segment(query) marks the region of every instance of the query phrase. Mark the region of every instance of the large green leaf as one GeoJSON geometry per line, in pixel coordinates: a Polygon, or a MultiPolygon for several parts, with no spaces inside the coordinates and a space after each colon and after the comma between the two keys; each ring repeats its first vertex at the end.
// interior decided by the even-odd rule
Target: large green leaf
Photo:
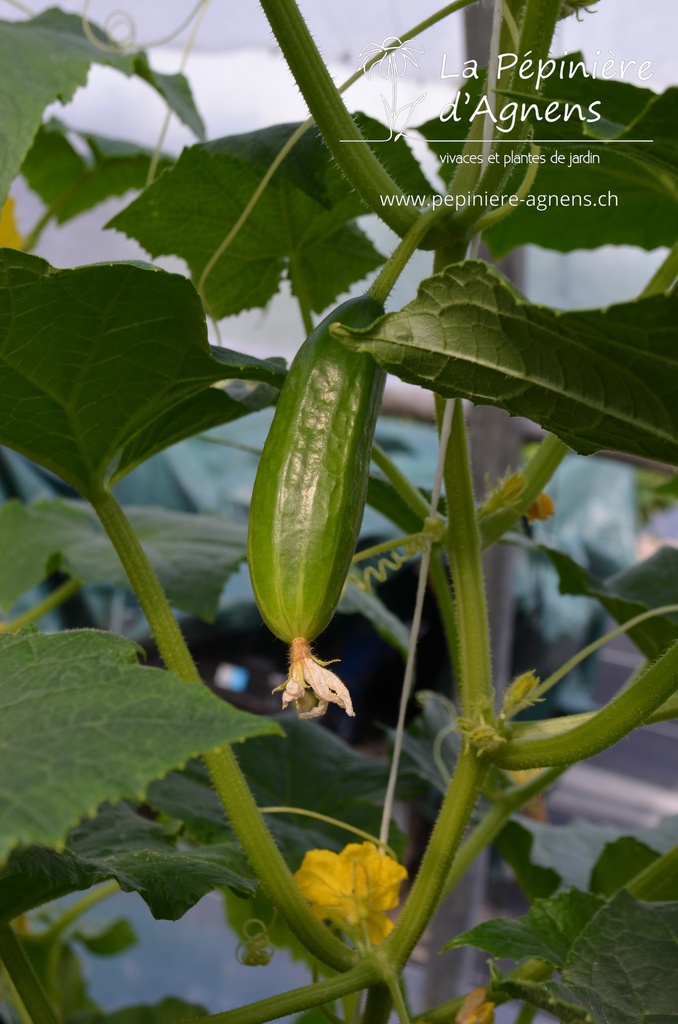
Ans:
{"type": "MultiPolygon", "coordinates": [[[[0,251],[0,440],[63,477],[85,496],[97,491],[107,478],[118,479],[163,444],[172,443],[206,426],[201,396],[214,383],[229,377],[280,385],[285,373],[278,366],[247,357],[224,363],[210,355],[203,310],[190,281],[146,265],[125,263],[56,270],[37,257],[6,249],[0,251]],[[167,418],[178,408],[180,415],[179,426],[173,433],[167,418]]],[[[224,422],[250,412],[250,404],[234,399],[223,390],[209,390],[212,421],[221,405],[220,420],[224,422]]]]}
{"type": "MultiPolygon", "coordinates": [[[[132,189],[140,190],[145,186],[152,153],[128,142],[70,131],[59,120],[53,119],[40,127],[21,169],[22,175],[30,186],[43,200],[58,223],[63,223],[114,195],[121,195],[132,189]]],[[[157,168],[163,170],[172,162],[163,156],[157,168]]]]}
{"type": "MultiPolygon", "coordinates": [[[[374,835],[378,834],[387,777],[387,765],[360,754],[324,728],[284,717],[285,737],[266,737],[264,742],[249,741],[239,752],[238,759],[260,807],[298,807],[337,819],[374,835]]],[[[202,842],[220,842],[231,834],[220,804],[201,765],[195,763],[182,772],[174,772],[149,788],[148,800],[152,806],[170,816],[186,823],[189,833],[202,842]]],[[[319,820],[289,812],[269,815],[268,823],[289,864],[296,869],[308,849],[319,848],[341,849],[346,843],[361,840],[345,830],[319,820]]],[[[400,848],[402,837],[395,829],[390,840],[400,848]]]]}
{"type": "Polygon", "coordinates": [[[444,949],[466,946],[473,946],[484,950],[499,959],[509,958],[517,962],[525,958],[538,958],[560,969],[564,966],[573,943],[602,905],[601,899],[588,893],[572,890],[548,899],[536,899],[527,914],[515,920],[501,918],[485,922],[457,936],[445,945],[444,949]]]}
{"type": "Polygon", "coordinates": [[[549,825],[521,816],[514,816],[496,840],[499,850],[515,869],[526,892],[533,897],[553,892],[559,885],[588,889],[608,895],[614,892],[660,855],[669,851],[678,841],[678,816],[667,817],[657,826],[625,833],[615,826],[576,819],[563,825],[549,825]]]}
{"type": "MultiPolygon", "coordinates": [[[[205,283],[205,294],[211,313],[219,318],[250,308],[264,306],[276,292],[285,273],[289,275],[293,291],[303,290],[313,310],[320,312],[351,285],[381,263],[383,259],[353,221],[363,208],[336,170],[320,140],[312,135],[304,142],[305,167],[296,155],[277,172],[230,245],[216,262],[205,283]]],[[[186,260],[196,280],[238,220],[275,155],[297,125],[287,125],[227,138],[185,149],[176,165],[112,220],[109,225],[138,240],[151,255],[178,254],[186,260]]]]}
{"type": "Polygon", "coordinates": [[[579,248],[596,248],[603,244],[632,244],[647,249],[673,245],[678,232],[678,148],[674,124],[678,115],[678,89],[673,88],[658,96],[625,83],[588,80],[558,84],[559,99],[568,100],[581,97],[584,103],[601,98],[600,87],[606,85],[600,109],[615,119],[620,116],[608,94],[621,91],[617,104],[629,101],[629,93],[638,93],[646,101],[641,111],[637,111],[637,102],[630,106],[628,121],[625,117],[620,124],[607,121],[590,125],[577,121],[569,122],[562,137],[553,130],[563,125],[539,123],[540,137],[572,138],[571,145],[560,143],[543,146],[544,164],[540,164],[532,190],[532,197],[545,196],[544,205],[527,199],[515,211],[484,235],[494,256],[502,256],[516,246],[528,242],[564,252],[579,248]],[[614,139],[608,146],[585,141],[603,137],[614,139]],[[590,152],[594,162],[576,162],[590,152]],[[565,162],[554,162],[560,152],[565,162]],[[549,197],[561,197],[557,206],[549,197]],[[626,141],[637,139],[652,140],[648,142],[626,141]],[[607,199],[610,192],[617,200],[607,199]]]}
{"type": "MultiPolygon", "coordinates": [[[[93,511],[83,503],[46,500],[27,506],[13,499],[0,508],[0,602],[7,610],[24,593],[58,570],[86,583],[112,582],[119,586],[129,587],[128,578],[108,538],[101,528],[93,511]]],[[[168,596],[177,607],[210,621],[214,620],[224,583],[246,558],[246,528],[217,515],[180,513],[159,508],[138,507],[125,510],[168,596]]]]}
{"type": "Polygon", "coordinates": [[[332,334],[356,350],[369,352],[384,368],[407,381],[428,388],[445,397],[463,397],[533,419],[583,455],[607,448],[669,462],[678,462],[678,408],[674,399],[678,388],[678,294],[658,296],[605,309],[565,313],[528,303],[516,294],[502,276],[482,262],[472,261],[454,265],[421,283],[417,298],[398,312],[385,315],[364,332],[336,325],[332,334]]]}
{"type": "MultiPolygon", "coordinates": [[[[182,75],[160,75],[153,72],[144,53],[111,53],[89,41],[84,33],[80,17],[53,8],[28,21],[0,22],[0,66],[3,72],[0,88],[0,197],[4,197],[30,148],[46,107],[57,99],[66,104],[79,86],[85,86],[90,65],[95,62],[111,66],[128,75],[137,74],[159,92],[174,111],[201,138],[203,126],[192,100],[187,82],[182,75]]],[[[103,33],[93,26],[94,35],[104,41],[103,33]]]]}
{"type": "Polygon", "coordinates": [[[569,998],[592,1011],[596,1024],[646,1024],[650,1021],[663,1024],[670,1024],[678,1020],[678,972],[675,967],[678,951],[678,903],[645,903],[635,900],[623,890],[596,914],[574,943],[562,974],[562,987],[554,984],[554,993],[561,997],[569,998]]]}
{"type": "Polygon", "coordinates": [[[58,852],[40,844],[15,851],[0,874],[0,918],[8,919],[74,891],[87,889],[102,881],[113,877],[126,892],[138,892],[156,918],[176,920],[207,893],[219,887],[229,886],[241,896],[252,891],[257,883],[237,842],[231,839],[224,839],[218,844],[202,848],[182,842],[174,826],[164,826],[134,812],[130,806],[123,802],[115,806],[105,804],[93,819],[85,819],[68,834],[64,850],[58,852]]]}
{"type": "MultiPolygon", "coordinates": [[[[678,90],[673,88],[660,95],[623,81],[607,81],[578,74],[569,78],[569,62],[578,62],[582,54],[572,54],[557,62],[553,75],[546,81],[542,97],[502,93],[499,105],[528,103],[534,136],[540,140],[541,155],[530,195],[483,236],[497,258],[516,246],[529,242],[560,251],[598,247],[604,244],[631,244],[649,249],[673,244],[678,233],[678,148],[674,129],[678,108],[678,90]],[[561,116],[545,120],[545,107],[557,100],[561,106],[561,116]],[[589,104],[598,101],[601,121],[587,123],[589,104]],[[566,105],[577,113],[577,103],[586,117],[565,119],[566,105]],[[567,65],[561,80],[559,64],[567,65]],[[538,108],[541,121],[533,115],[538,108]],[[635,139],[652,140],[638,144],[635,139]]],[[[442,161],[450,161],[461,152],[469,127],[468,116],[477,106],[485,76],[464,86],[458,106],[460,121],[433,119],[418,128],[442,161]]],[[[529,165],[518,163],[501,190],[506,197],[518,191],[529,165]]],[[[499,146],[500,164],[515,159],[509,146],[499,146]]],[[[447,180],[457,166],[452,162],[442,162],[440,171],[447,180]]],[[[524,161],[531,151],[526,146],[517,158],[524,161]]],[[[501,137],[511,139],[510,131],[501,137]]]]}
{"type": "Polygon", "coordinates": [[[504,975],[493,966],[489,997],[516,998],[553,1014],[561,1021],[600,1024],[671,1024],[678,1019],[678,973],[675,968],[678,945],[678,903],[642,903],[623,891],[602,906],[592,897],[574,891],[552,900],[541,901],[520,921],[493,921],[479,927],[459,938],[479,940],[479,945],[499,956],[540,958],[560,969],[561,981],[534,982],[504,975]]]}
{"type": "Polygon", "coordinates": [[[189,686],[172,674],[137,665],[135,646],[121,638],[93,631],[77,631],[46,636],[35,632],[0,636],[0,862],[17,844],[42,843],[53,846],[63,843],[69,828],[103,802],[132,794],[141,796],[149,782],[190,758],[224,743],[237,742],[255,734],[279,731],[274,722],[237,711],[198,685],[189,686]]]}
{"type": "MultiPolygon", "coordinates": [[[[510,536],[510,542],[538,551],[548,557],[558,574],[561,593],[591,597],[599,600],[612,617],[621,624],[646,611],[678,603],[678,591],[676,584],[678,569],[678,551],[665,545],[649,558],[605,580],[599,580],[565,553],[546,545],[533,543],[524,539],[510,536]]],[[[678,637],[677,613],[672,613],[649,619],[630,630],[629,635],[648,659],[655,659],[678,637]]]]}

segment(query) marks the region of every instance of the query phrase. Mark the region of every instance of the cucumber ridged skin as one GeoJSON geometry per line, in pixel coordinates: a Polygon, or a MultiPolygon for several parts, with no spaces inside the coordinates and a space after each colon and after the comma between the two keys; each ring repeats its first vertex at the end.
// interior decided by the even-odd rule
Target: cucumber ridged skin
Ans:
{"type": "Polygon", "coordinates": [[[311,641],[326,628],[339,602],[359,534],[366,497],[372,442],[386,375],[369,355],[351,352],[329,334],[329,326],[338,322],[350,327],[369,327],[384,311],[383,306],[367,295],[344,302],[319,324],[297,352],[280,393],[272,424],[264,446],[252,494],[248,539],[248,563],[255,599],[265,622],[274,634],[288,643],[301,636],[311,641]]]}

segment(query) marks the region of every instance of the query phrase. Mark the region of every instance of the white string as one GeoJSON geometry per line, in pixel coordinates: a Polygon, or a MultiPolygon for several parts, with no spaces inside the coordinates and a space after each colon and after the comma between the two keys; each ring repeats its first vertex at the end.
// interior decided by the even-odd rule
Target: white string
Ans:
{"type": "MultiPolygon", "coordinates": [[[[380,830],[380,842],[382,846],[387,842],[388,838],[399,765],[402,750],[406,712],[413,686],[416,650],[418,640],[431,555],[432,538],[427,538],[426,546],[423,552],[419,568],[418,584],[412,623],[397,724],[380,830]]],[[[451,430],[454,399],[445,402],[440,434],[438,459],[431,497],[429,514],[434,517],[437,513],[442,486],[446,452],[451,430]]]]}

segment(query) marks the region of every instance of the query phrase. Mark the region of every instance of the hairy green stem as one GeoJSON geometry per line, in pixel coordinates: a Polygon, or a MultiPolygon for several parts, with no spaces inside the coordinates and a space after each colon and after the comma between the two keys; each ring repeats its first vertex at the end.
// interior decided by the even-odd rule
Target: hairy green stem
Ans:
{"type": "Polygon", "coordinates": [[[482,549],[487,548],[497,541],[514,526],[545,487],[570,449],[554,435],[549,434],[540,443],[535,453],[522,471],[524,486],[515,503],[510,506],[480,518],[479,525],[482,549]]]}
{"type": "Polygon", "coordinates": [[[43,599],[31,608],[12,619],[0,622],[0,633],[16,632],[26,625],[39,621],[42,617],[62,605],[78,592],[82,585],[80,581],[74,579],[70,579],[65,581],[52,591],[43,599]]]}
{"type": "MultiPolygon", "coordinates": [[[[425,213],[421,213],[408,230],[368,290],[371,296],[383,305],[412,255],[429,230],[434,221],[440,217],[442,208],[429,210],[425,213]]],[[[460,259],[464,253],[460,247],[460,259]]]]}
{"type": "MultiPolygon", "coordinates": [[[[269,166],[236,222],[210,258],[202,271],[197,285],[203,304],[207,308],[204,292],[207,278],[219,259],[231,244],[246,222],[274,174],[299,140],[315,123],[314,118],[310,117],[303,122],[283,146],[269,166]]],[[[450,15],[479,0],[457,0],[442,8],[434,14],[420,22],[399,37],[403,43],[450,15]]],[[[341,94],[362,77],[383,55],[377,53],[339,87],[338,92],[341,94]]]]}
{"type": "Polygon", "coordinates": [[[410,481],[395,464],[378,444],[373,443],[371,456],[372,460],[388,479],[400,496],[415,513],[425,520],[429,513],[429,504],[424,496],[410,481]]]}
{"type": "Polygon", "coordinates": [[[103,491],[90,496],[90,500],[104,529],[118,554],[142,609],[145,615],[161,656],[167,667],[187,682],[201,682],[200,676],[156,574],[124,511],[110,491],[103,491]]]}
{"type": "Polygon", "coordinates": [[[522,786],[513,788],[502,794],[460,846],[447,878],[444,889],[445,896],[455,887],[478,856],[494,840],[504,827],[513,813],[534,797],[546,789],[566,770],[566,765],[545,770],[537,777],[522,786]]]}
{"type": "Polygon", "coordinates": [[[525,723],[530,738],[520,738],[520,724],[513,726],[512,738],[492,755],[492,759],[503,768],[520,769],[572,763],[590,757],[612,745],[640,725],[678,689],[678,642],[666,651],[664,655],[635,678],[632,684],[622,691],[600,710],[582,720],[579,715],[577,725],[555,735],[540,735],[540,723],[525,723]]]}
{"type": "Polygon", "coordinates": [[[320,131],[334,158],[367,206],[381,217],[398,235],[403,236],[420,215],[408,206],[382,205],[382,196],[401,197],[402,192],[367,144],[343,102],[338,90],[327,69],[295,0],[259,0],[297,84],[320,131]]]}
{"type": "Polygon", "coordinates": [[[0,924],[0,958],[25,1010],[33,1024],[58,1024],[57,1017],[25,952],[11,924],[0,924]]]}
{"type": "Polygon", "coordinates": [[[381,948],[380,953],[398,968],[404,966],[442,898],[453,859],[469,821],[487,769],[487,763],[483,763],[471,747],[461,753],[414,883],[393,931],[381,948]]]}
{"type": "Polygon", "coordinates": [[[626,883],[625,887],[635,898],[649,901],[667,899],[664,893],[667,882],[673,884],[678,872],[678,844],[660,856],[643,870],[626,883]]]}
{"type": "Polygon", "coordinates": [[[305,334],[308,336],[312,333],[314,326],[312,316],[311,304],[303,272],[298,255],[295,253],[289,256],[289,278],[293,293],[297,300],[305,334]]]}
{"type": "Polygon", "coordinates": [[[374,986],[369,990],[362,1019],[362,1024],[388,1024],[389,1019],[392,1006],[392,998],[388,985],[383,983],[374,986]]]}
{"type": "Polygon", "coordinates": [[[448,449],[445,471],[445,482],[448,510],[448,530],[446,544],[454,590],[457,626],[459,638],[459,674],[457,684],[462,712],[465,717],[474,720],[491,705],[494,697],[491,674],[489,628],[481,558],[480,540],[474,500],[463,407],[461,400],[455,400],[451,439],[448,449]]]}
{"type": "Polygon", "coordinates": [[[432,558],[429,573],[432,586],[445,637],[447,649],[454,678],[459,678],[460,671],[459,658],[459,640],[454,602],[449,578],[440,556],[432,558]]]}
{"type": "Polygon", "coordinates": [[[193,1024],[260,1024],[331,1002],[336,999],[376,983],[380,975],[380,970],[373,959],[365,959],[347,973],[284,993],[276,995],[224,1012],[196,1018],[193,1024]]]}
{"type": "Polygon", "coordinates": [[[395,975],[388,975],[387,979],[387,983],[400,1024],[410,1024],[410,1017],[398,977],[395,975]]]}
{"type": "Polygon", "coordinates": [[[257,807],[245,778],[230,747],[224,746],[203,755],[214,786],[252,866],[263,887],[297,936],[319,959],[338,971],[346,971],[355,965],[356,953],[342,943],[313,914],[303,897],[287,865],[281,855],[257,807]]]}
{"type": "MultiPolygon", "coordinates": [[[[514,86],[522,56],[528,53],[533,61],[547,58],[561,5],[561,0],[526,0],[521,22],[519,43],[515,50],[520,58],[506,78],[498,83],[502,91],[510,91],[514,86]]],[[[505,167],[500,163],[487,163],[475,186],[476,192],[485,192],[497,195],[501,194],[512,171],[512,166],[505,167]]],[[[470,206],[458,214],[454,214],[450,219],[450,228],[467,235],[474,233],[477,224],[483,216],[482,209],[470,206]]],[[[507,146],[506,150],[523,148],[528,138],[530,129],[529,122],[519,122],[511,136],[515,141],[515,147],[507,146]]],[[[534,77],[520,82],[520,92],[527,96],[536,95],[534,77]]],[[[456,190],[465,190],[466,183],[455,175],[454,186],[456,190]]],[[[476,126],[473,122],[471,136],[476,126]]]]}
{"type": "MultiPolygon", "coordinates": [[[[355,953],[341,942],[316,918],[303,898],[262,817],[230,747],[222,747],[203,756],[213,783],[249,860],[267,892],[294,932],[318,958],[337,970],[347,970],[355,964],[355,953]]],[[[188,682],[201,682],[200,677],[156,575],[122,508],[108,491],[91,496],[92,503],[124,567],[167,667],[188,682]]]]}

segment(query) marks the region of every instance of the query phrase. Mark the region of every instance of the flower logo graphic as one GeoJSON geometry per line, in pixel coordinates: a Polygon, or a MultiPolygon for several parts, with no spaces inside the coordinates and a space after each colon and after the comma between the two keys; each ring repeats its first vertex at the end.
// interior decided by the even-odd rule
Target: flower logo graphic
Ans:
{"type": "Polygon", "coordinates": [[[424,53],[424,47],[417,39],[405,44],[398,37],[390,36],[383,39],[381,44],[371,41],[361,50],[359,56],[361,60],[360,68],[370,82],[373,71],[377,68],[380,79],[391,82],[391,95],[390,100],[382,94],[381,98],[385,109],[389,131],[389,139],[369,141],[382,141],[397,140],[405,134],[416,106],[425,99],[426,93],[421,94],[416,100],[399,107],[397,98],[398,88],[398,79],[403,77],[409,64],[419,69],[417,54],[424,53]]]}

